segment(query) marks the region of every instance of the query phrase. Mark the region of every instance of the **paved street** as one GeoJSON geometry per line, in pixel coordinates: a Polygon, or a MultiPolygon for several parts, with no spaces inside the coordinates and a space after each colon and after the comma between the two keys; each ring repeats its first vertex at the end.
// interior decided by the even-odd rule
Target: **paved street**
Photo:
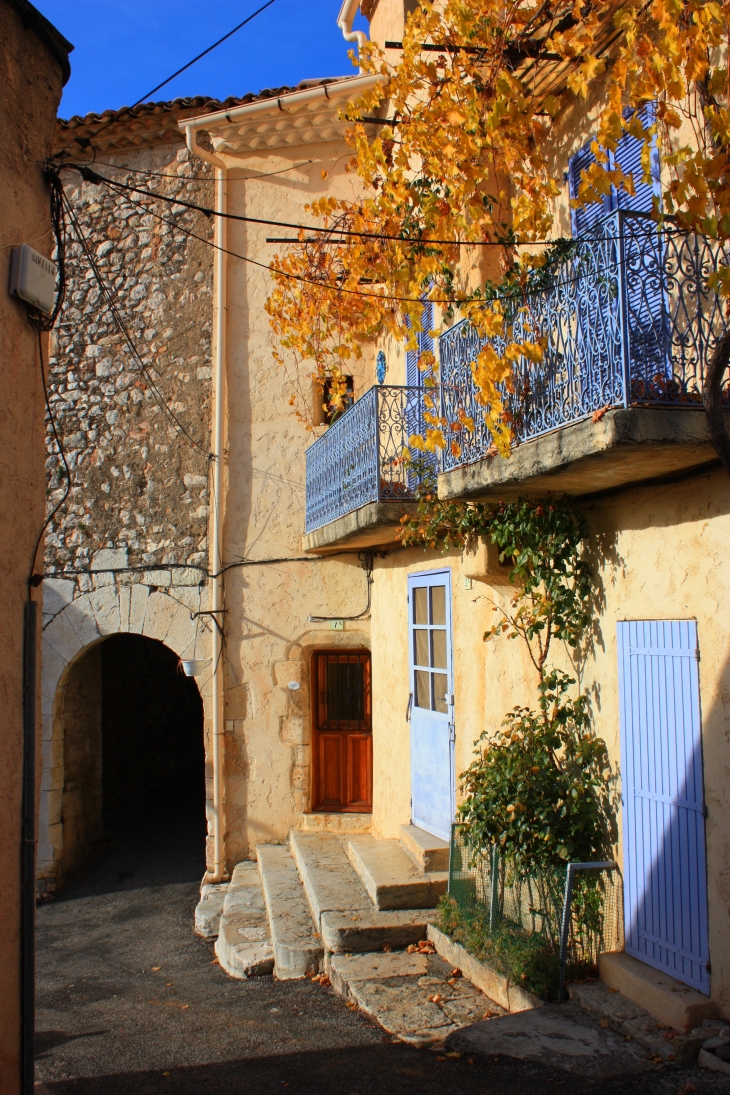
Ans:
{"type": "Polygon", "coordinates": [[[193,812],[166,799],[155,816],[141,810],[127,825],[123,836],[107,845],[99,862],[81,879],[38,910],[38,958],[37,1078],[52,1095],[146,1095],[165,1091],[177,1095],[264,1095],[287,1092],[309,1095],[440,1095],[542,1095],[547,1092],[581,1095],[591,1091],[630,1095],[730,1092],[730,1080],[693,1070],[684,1074],[672,1069],[609,1082],[596,1082],[530,1066],[505,1058],[446,1058],[441,1054],[392,1043],[383,1032],[332,992],[308,981],[277,983],[270,977],[244,982],[231,980],[216,964],[212,944],[192,935],[192,916],[202,870],[202,806],[193,812]]]}

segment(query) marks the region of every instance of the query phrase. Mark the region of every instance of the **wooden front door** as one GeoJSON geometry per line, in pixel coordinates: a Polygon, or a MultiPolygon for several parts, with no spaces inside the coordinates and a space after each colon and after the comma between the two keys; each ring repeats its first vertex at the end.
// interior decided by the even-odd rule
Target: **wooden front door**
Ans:
{"type": "Polygon", "coordinates": [[[370,812],[372,808],[372,756],[370,658],[369,651],[315,651],[312,663],[313,699],[313,810],[331,812],[370,812]]]}

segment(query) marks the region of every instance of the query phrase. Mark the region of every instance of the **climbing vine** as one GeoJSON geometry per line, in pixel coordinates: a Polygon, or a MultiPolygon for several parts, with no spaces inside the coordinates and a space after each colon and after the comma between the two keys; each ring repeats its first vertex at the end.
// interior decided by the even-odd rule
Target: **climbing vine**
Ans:
{"type": "MultiPolygon", "coordinates": [[[[591,3],[484,0],[421,0],[407,19],[399,59],[368,42],[358,59],[361,70],[384,79],[350,108],[352,169],[360,179],[357,199],[323,197],[308,208],[325,231],[309,234],[273,262],[274,286],[267,305],[282,361],[294,369],[292,404],[302,370],[320,385],[332,376],[336,389],[350,361],[388,334],[416,351],[423,295],[440,305],[445,320],[465,316],[487,342],[471,364],[478,400],[498,451],[508,452],[512,423],[501,401],[511,385],[512,363],[520,357],[539,363],[545,346],[539,330],[517,339],[511,324],[515,305],[571,243],[551,240],[566,154],[557,122],[573,104],[600,92],[594,163],[582,176],[577,203],[600,200],[613,186],[633,192],[636,179],[613,164],[609,154],[627,131],[643,142],[642,165],[646,182],[650,180],[650,148],[655,143],[667,172],[662,208],[655,207],[655,217],[672,216],[675,225],[724,243],[730,240],[730,112],[728,102],[728,36],[730,0],[595,0],[591,3]],[[657,105],[652,122],[645,128],[637,108],[650,101],[657,105]],[[373,132],[361,120],[378,114],[389,122],[373,132]],[[542,78],[549,66],[556,79],[542,78]]],[[[449,446],[457,456],[474,421],[463,411],[447,422],[431,407],[420,447],[433,451],[449,446]]],[[[713,280],[717,290],[730,296],[730,270],[723,267],[713,280]]],[[[435,361],[422,357],[421,366],[436,376],[435,361]]]]}

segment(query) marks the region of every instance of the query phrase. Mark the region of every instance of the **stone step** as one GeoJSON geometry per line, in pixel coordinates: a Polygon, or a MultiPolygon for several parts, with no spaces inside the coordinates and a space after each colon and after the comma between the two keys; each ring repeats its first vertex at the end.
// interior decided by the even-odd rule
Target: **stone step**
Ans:
{"type": "Polygon", "coordinates": [[[435,911],[379,911],[375,909],[347,857],[342,841],[332,834],[291,831],[290,846],[315,925],[319,929],[325,951],[333,953],[358,953],[379,950],[388,945],[394,948],[404,947],[426,938],[428,924],[437,918],[435,911]]]}
{"type": "Polygon", "coordinates": [[[302,978],[319,972],[322,955],[322,945],[320,937],[314,926],[296,865],[287,847],[280,845],[258,845],[257,855],[275,960],[274,974],[280,980],[302,978]]]}
{"type": "Polygon", "coordinates": [[[434,908],[446,890],[448,883],[448,874],[444,872],[427,874],[420,870],[397,840],[380,840],[369,837],[352,838],[347,843],[347,853],[351,863],[373,904],[380,910],[434,908]]]}
{"type": "Polygon", "coordinates": [[[372,825],[372,814],[358,813],[313,813],[302,815],[299,826],[302,832],[315,832],[338,833],[343,835],[369,833],[372,825]]]}
{"type": "Polygon", "coordinates": [[[322,913],[320,928],[325,951],[333,954],[362,953],[379,950],[386,946],[393,948],[402,948],[426,939],[429,924],[436,922],[439,913],[434,909],[377,911],[368,900],[368,909],[338,912],[334,911],[322,913]]]}
{"type": "Polygon", "coordinates": [[[215,947],[216,954],[223,969],[233,977],[243,979],[272,973],[274,968],[274,955],[260,877],[256,863],[246,860],[235,867],[224,900],[220,921],[220,928],[215,947]]]}
{"type": "Polygon", "coordinates": [[[449,870],[449,843],[416,826],[410,824],[400,826],[400,843],[416,864],[424,872],[444,872],[449,870]]]}
{"type": "Polygon", "coordinates": [[[201,898],[195,910],[195,933],[205,938],[215,938],[219,933],[219,927],[224,901],[228,888],[228,883],[220,884],[205,884],[201,889],[201,898]]]}
{"type": "Polygon", "coordinates": [[[609,1028],[642,1046],[651,1056],[685,1067],[695,1060],[703,1043],[710,1036],[708,1029],[701,1027],[687,1033],[672,1027],[651,1015],[642,1007],[602,982],[569,983],[568,991],[571,1001],[584,1009],[605,1028],[609,1028]]]}
{"type": "Polygon", "coordinates": [[[610,988],[618,990],[628,999],[641,1007],[655,1018],[671,1027],[687,1032],[700,1026],[704,1019],[714,1019],[718,1013],[717,1003],[698,991],[659,971],[623,952],[599,954],[599,974],[603,982],[610,988]]]}

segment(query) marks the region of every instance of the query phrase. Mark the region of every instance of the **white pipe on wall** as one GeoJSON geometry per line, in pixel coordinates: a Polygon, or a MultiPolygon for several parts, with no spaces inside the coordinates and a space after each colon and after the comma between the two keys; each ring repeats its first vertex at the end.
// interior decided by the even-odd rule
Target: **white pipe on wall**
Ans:
{"type": "Polygon", "coordinates": [[[349,42],[357,42],[358,48],[362,48],[367,41],[367,36],[363,31],[353,30],[352,26],[356,14],[360,5],[360,0],[343,0],[343,1],[337,21],[337,26],[341,29],[344,39],[349,42]]]}
{"type": "MultiPolygon", "coordinates": [[[[214,847],[213,870],[207,870],[202,883],[219,883],[225,875],[223,808],[223,741],[225,710],[223,638],[223,578],[222,574],[223,488],[223,467],[225,416],[225,385],[227,290],[227,270],[225,249],[227,245],[227,218],[218,215],[215,219],[215,244],[217,248],[214,267],[215,321],[213,376],[214,415],[213,436],[213,487],[211,533],[208,555],[209,569],[212,573],[212,661],[213,667],[212,738],[214,847]]],[[[195,130],[189,126],[186,130],[186,141],[190,151],[215,167],[215,208],[217,213],[227,213],[227,180],[225,163],[198,145],[195,130]]]]}

